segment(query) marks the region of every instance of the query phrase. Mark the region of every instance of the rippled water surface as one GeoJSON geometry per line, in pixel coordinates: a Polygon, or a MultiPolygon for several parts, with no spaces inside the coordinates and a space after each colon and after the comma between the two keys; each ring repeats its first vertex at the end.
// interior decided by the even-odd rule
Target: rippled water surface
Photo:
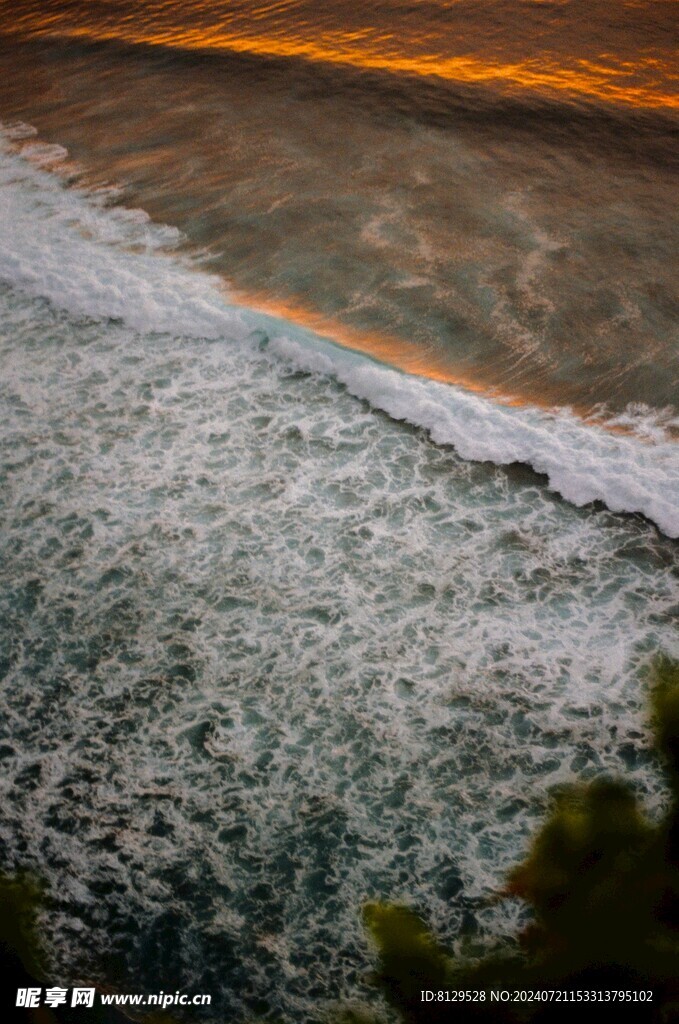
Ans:
{"type": "Polygon", "coordinates": [[[674,267],[679,241],[676,199],[678,132],[673,3],[578,4],[374,3],[352,12],[346,4],[207,4],[147,3],[12,5],[0,37],[1,117],[34,123],[45,140],[64,145],[93,178],[126,187],[127,200],[184,231],[187,246],[205,251],[213,266],[248,305],[287,316],[401,368],[536,403],[575,406],[580,413],[676,415],[679,298],[674,267]]]}
{"type": "Polygon", "coordinates": [[[376,998],[365,982],[372,960],[359,919],[366,899],[399,899],[422,911],[455,950],[480,949],[514,933],[521,906],[492,899],[544,814],[551,786],[605,772],[624,774],[657,812],[665,798],[647,743],[645,704],[650,661],[659,650],[679,657],[679,457],[677,453],[676,102],[671,3],[459,3],[322,4],[1,3],[0,56],[0,609],[2,869],[30,866],[46,881],[54,907],[43,923],[53,985],[94,979],[123,991],[185,990],[214,996],[206,1020],[313,1022],[338,1001],[376,998]]]}
{"type": "Polygon", "coordinates": [[[676,13],[672,0],[576,0],[500,2],[496,0],[380,0],[359,6],[340,0],[329,3],[307,0],[259,3],[254,0],[192,0],[184,4],[173,0],[115,0],[105,3],[21,0],[8,6],[8,29],[33,35],[123,40],[169,47],[290,57],[423,76],[430,75],[457,82],[488,83],[509,89],[562,92],[571,97],[598,99],[640,107],[677,108],[676,13]]]}

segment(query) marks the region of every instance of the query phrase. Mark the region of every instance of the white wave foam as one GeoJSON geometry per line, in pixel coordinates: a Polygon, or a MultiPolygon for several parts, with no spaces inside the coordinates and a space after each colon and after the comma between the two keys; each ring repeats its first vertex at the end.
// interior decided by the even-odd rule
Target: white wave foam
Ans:
{"type": "Polygon", "coordinates": [[[163,251],[177,239],[167,228],[154,226],[143,212],[107,207],[96,197],[69,188],[58,176],[35,165],[39,144],[31,141],[25,157],[16,151],[18,141],[31,136],[26,125],[13,125],[0,134],[0,277],[33,295],[42,297],[71,312],[98,318],[122,319],[136,330],[245,341],[263,330],[269,338],[269,350],[310,372],[332,375],[356,395],[392,416],[428,430],[434,442],[454,446],[463,458],[503,464],[525,462],[548,477],[550,487],[578,507],[599,499],[615,512],[643,513],[670,537],[679,537],[679,448],[670,441],[615,433],[584,423],[567,410],[551,413],[528,407],[508,407],[458,388],[403,374],[316,336],[285,321],[230,305],[217,278],[195,270],[163,251]]]}
{"type": "Polygon", "coordinates": [[[30,161],[38,167],[51,167],[56,164],[62,163],[68,158],[68,151],[63,147],[56,144],[35,143],[25,145],[22,149],[22,156],[30,161]]]}
{"type": "Polygon", "coordinates": [[[614,414],[605,406],[597,409],[593,420],[608,428],[620,427],[633,432],[638,436],[657,443],[679,437],[679,416],[673,407],[653,408],[645,403],[635,402],[627,405],[623,411],[614,414]]]}
{"type": "Polygon", "coordinates": [[[58,178],[15,158],[0,190],[1,273],[27,290],[0,285],[2,437],[0,640],[3,716],[9,723],[0,786],[3,865],[30,867],[49,884],[57,908],[43,924],[53,977],[109,980],[107,966],[114,956],[138,991],[164,971],[195,991],[213,991],[213,1022],[253,1016],[246,990],[268,999],[277,1020],[296,1021],[318,1017],[318,963],[327,994],[355,993],[368,964],[357,908],[367,899],[388,896],[420,908],[455,950],[471,919],[481,941],[516,932],[517,904],[486,904],[541,819],[549,787],[583,776],[624,771],[657,811],[668,797],[644,751],[643,672],[654,650],[676,654],[677,550],[647,523],[578,511],[524,478],[465,461],[353,400],[350,390],[402,418],[429,424],[435,437],[491,447],[498,458],[577,427],[586,438],[600,434],[568,418],[496,407],[462,391],[407,377],[275,320],[231,308],[215,281],[162,254],[164,236],[143,214],[113,209],[61,186],[58,178]],[[289,372],[289,363],[322,376],[289,372]]]}
{"type": "Polygon", "coordinates": [[[37,130],[34,126],[20,121],[8,124],[0,123],[0,136],[5,140],[12,142],[18,142],[30,138],[34,138],[38,135],[37,130]]]}
{"type": "Polygon", "coordinates": [[[405,376],[366,361],[360,363],[316,353],[300,342],[282,338],[273,341],[274,349],[307,370],[332,374],[353,393],[396,418],[426,429],[436,443],[453,445],[462,458],[499,464],[524,463],[548,477],[550,487],[577,507],[599,500],[615,512],[640,512],[656,523],[670,538],[679,536],[679,448],[670,442],[650,445],[633,436],[616,435],[584,423],[566,410],[551,414],[532,408],[503,406],[466,391],[422,379],[405,376]]]}

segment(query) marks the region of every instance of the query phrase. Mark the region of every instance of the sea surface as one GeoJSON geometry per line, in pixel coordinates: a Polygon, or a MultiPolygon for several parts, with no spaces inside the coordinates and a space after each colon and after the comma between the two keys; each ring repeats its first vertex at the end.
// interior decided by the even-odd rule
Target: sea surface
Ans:
{"type": "Polygon", "coordinates": [[[648,751],[646,704],[653,655],[679,655],[679,285],[677,14],[674,2],[423,0],[356,5],[334,2],[0,2],[0,705],[0,869],[32,868],[47,884],[51,903],[41,922],[54,985],[93,980],[126,992],[187,990],[214,996],[205,1021],[318,1022],[334,1005],[376,1000],[366,978],[374,960],[359,917],[365,900],[396,899],[420,910],[454,951],[478,953],[514,936],[525,908],[494,898],[546,812],[552,787],[603,773],[624,775],[656,815],[666,800],[659,768],[648,751]]]}

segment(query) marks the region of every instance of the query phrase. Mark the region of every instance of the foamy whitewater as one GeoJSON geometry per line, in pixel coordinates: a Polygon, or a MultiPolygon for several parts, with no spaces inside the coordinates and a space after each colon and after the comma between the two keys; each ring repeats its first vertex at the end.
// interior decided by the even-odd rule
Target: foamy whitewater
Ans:
{"type": "Polygon", "coordinates": [[[109,192],[87,193],[70,186],[65,154],[16,124],[4,133],[0,162],[0,343],[2,347],[2,653],[4,721],[1,830],[7,867],[30,864],[49,882],[55,909],[45,919],[54,985],[96,977],[130,991],[182,988],[214,995],[208,1020],[241,1020],[247,1013],[295,1022],[314,1020],[333,1001],[373,997],[363,978],[372,963],[358,915],[366,898],[400,899],[422,910],[454,948],[511,934],[520,906],[487,903],[544,813],[552,785],[606,771],[626,773],[656,810],[665,797],[647,751],[644,707],[649,661],[660,650],[678,656],[679,458],[659,429],[642,436],[583,424],[573,415],[503,405],[461,389],[407,376],[286,323],[231,305],[219,281],[170,253],[176,233],[114,203],[109,192]]]}

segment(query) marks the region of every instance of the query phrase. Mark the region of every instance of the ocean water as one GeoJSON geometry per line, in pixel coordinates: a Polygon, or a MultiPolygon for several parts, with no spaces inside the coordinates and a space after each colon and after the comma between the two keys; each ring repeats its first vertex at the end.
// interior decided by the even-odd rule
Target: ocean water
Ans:
{"type": "Polygon", "coordinates": [[[485,948],[513,935],[523,907],[492,899],[546,811],[551,786],[605,772],[625,775],[656,813],[666,800],[658,767],[649,753],[645,706],[650,662],[658,650],[679,656],[679,459],[677,447],[673,170],[673,70],[664,57],[670,6],[624,4],[606,56],[576,4],[521,5],[543,32],[533,53],[504,5],[428,4],[373,5],[371,21],[338,5],[187,5],[16,5],[0,46],[0,328],[1,478],[2,868],[33,867],[48,883],[52,904],[42,923],[55,985],[90,979],[128,991],[208,991],[214,1000],[204,1019],[314,1021],[338,1001],[375,1000],[365,978],[372,958],[359,918],[366,899],[399,899],[420,910],[454,949],[485,948]],[[465,50],[453,28],[463,14],[470,29],[465,50]]]}
{"type": "Polygon", "coordinates": [[[155,221],[177,227],[246,305],[291,319],[403,369],[543,406],[573,406],[581,416],[649,418],[676,423],[679,294],[674,266],[679,239],[676,187],[679,144],[674,3],[630,3],[576,4],[560,4],[468,4],[373,4],[350,16],[344,4],[13,3],[7,7],[0,53],[4,121],[23,120],[38,128],[42,141],[63,145],[95,185],[125,186],[127,202],[148,212],[155,221]],[[373,18],[374,32],[353,22],[373,18]]]}

